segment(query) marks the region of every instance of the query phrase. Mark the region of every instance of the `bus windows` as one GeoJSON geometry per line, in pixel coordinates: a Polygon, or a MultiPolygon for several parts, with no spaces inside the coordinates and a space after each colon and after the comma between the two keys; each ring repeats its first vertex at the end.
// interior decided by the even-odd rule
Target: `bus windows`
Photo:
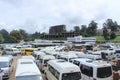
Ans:
{"type": "Polygon", "coordinates": [[[73,63],[78,66],[79,66],[80,62],[75,60],[74,61],[73,63]]]}
{"type": "Polygon", "coordinates": [[[49,64],[49,71],[59,80],[60,73],[51,66],[49,64]]]}
{"type": "Polygon", "coordinates": [[[75,72],[71,73],[63,73],[62,76],[62,80],[80,80],[81,78],[81,76],[80,72],[75,72]]]}
{"type": "Polygon", "coordinates": [[[106,67],[98,68],[97,71],[97,77],[100,78],[104,78],[108,77],[112,75],[112,71],[111,66],[110,67],[106,67]],[[101,75],[101,73],[102,73],[102,74],[101,75]]]}
{"type": "Polygon", "coordinates": [[[93,68],[85,65],[81,64],[81,67],[80,68],[82,73],[90,77],[93,77],[93,68]]]}

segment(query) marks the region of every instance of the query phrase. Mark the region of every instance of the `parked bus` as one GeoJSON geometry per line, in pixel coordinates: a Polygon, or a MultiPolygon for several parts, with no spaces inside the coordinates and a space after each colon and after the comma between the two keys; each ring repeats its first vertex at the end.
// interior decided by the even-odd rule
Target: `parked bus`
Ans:
{"type": "Polygon", "coordinates": [[[42,77],[42,75],[37,66],[32,59],[19,59],[17,63],[17,66],[15,76],[15,80],[43,80],[42,77]]]}
{"type": "Polygon", "coordinates": [[[46,55],[46,53],[41,51],[34,51],[32,55],[36,58],[34,59],[41,59],[41,56],[46,55]]]}
{"type": "Polygon", "coordinates": [[[81,75],[79,67],[71,63],[64,60],[52,60],[48,61],[47,71],[46,69],[45,73],[46,77],[48,80],[81,80],[81,75]]]}
{"type": "Polygon", "coordinates": [[[63,52],[65,53],[58,54],[57,57],[59,59],[63,59],[69,62],[71,62],[72,59],[78,58],[78,57],[75,53],[69,52],[63,52]]]}
{"type": "Polygon", "coordinates": [[[40,66],[39,66],[41,71],[44,72],[47,66],[47,62],[50,60],[56,59],[55,58],[55,57],[51,55],[42,55],[39,60],[40,60],[40,66]]]}
{"type": "Polygon", "coordinates": [[[97,61],[94,61],[90,59],[80,58],[78,59],[74,59],[73,63],[79,66],[81,71],[82,76],[82,80],[113,80],[112,73],[112,65],[111,64],[106,62],[107,61],[101,61],[103,60],[99,61],[101,60],[97,61]]]}
{"type": "Polygon", "coordinates": [[[10,54],[10,56],[8,55],[4,56],[0,56],[0,67],[4,74],[3,74],[2,78],[4,79],[8,79],[11,72],[12,72],[13,68],[12,66],[13,58],[10,54]]]}
{"type": "Polygon", "coordinates": [[[19,54],[20,52],[20,50],[16,48],[6,48],[5,50],[8,55],[12,55],[15,56],[19,54]]]}
{"type": "Polygon", "coordinates": [[[81,58],[86,58],[96,60],[102,60],[102,59],[100,55],[90,54],[78,54],[78,57],[81,58]]]}
{"type": "Polygon", "coordinates": [[[23,48],[21,51],[21,55],[31,55],[33,53],[34,49],[32,48],[23,48]]]}
{"type": "Polygon", "coordinates": [[[28,56],[22,56],[22,59],[32,59],[34,62],[35,60],[34,56],[30,55],[28,56]]]}

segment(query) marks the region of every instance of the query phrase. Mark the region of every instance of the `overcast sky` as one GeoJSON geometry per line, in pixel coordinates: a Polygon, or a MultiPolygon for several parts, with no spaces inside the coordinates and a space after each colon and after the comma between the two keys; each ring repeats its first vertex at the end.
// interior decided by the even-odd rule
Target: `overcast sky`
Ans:
{"type": "Polygon", "coordinates": [[[89,24],[91,20],[95,20],[98,24],[99,28],[101,28],[101,26],[106,19],[109,18],[110,18],[117,21],[119,25],[120,19],[120,0],[0,0],[0,29],[4,29],[3,28],[9,31],[13,30],[14,29],[23,29],[27,31],[29,33],[33,33],[36,31],[44,32],[48,32],[49,31],[49,27],[54,25],[65,24],[67,29],[67,30],[74,29],[72,28],[76,25],[79,26],[83,24],[89,25],[87,24],[89,24]]]}

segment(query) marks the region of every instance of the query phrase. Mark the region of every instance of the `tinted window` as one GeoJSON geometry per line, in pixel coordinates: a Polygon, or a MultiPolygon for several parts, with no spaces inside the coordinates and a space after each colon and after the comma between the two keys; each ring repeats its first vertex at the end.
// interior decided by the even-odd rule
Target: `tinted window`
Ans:
{"type": "Polygon", "coordinates": [[[74,46],[75,49],[82,49],[82,46],[74,46]]]}
{"type": "Polygon", "coordinates": [[[80,62],[75,60],[74,61],[73,63],[78,66],[79,66],[80,62]]]}
{"type": "Polygon", "coordinates": [[[0,62],[0,68],[8,67],[9,65],[9,63],[7,62],[0,62]]]}
{"type": "Polygon", "coordinates": [[[93,50],[93,46],[89,46],[91,45],[87,46],[86,45],[86,50],[93,50]]]}
{"type": "Polygon", "coordinates": [[[81,73],[79,72],[76,72],[72,73],[66,73],[62,74],[62,80],[80,80],[81,78],[81,73]]]}
{"type": "Polygon", "coordinates": [[[51,73],[58,79],[56,80],[59,80],[60,73],[52,67],[53,66],[48,65],[48,68],[51,73]]]}
{"type": "Polygon", "coordinates": [[[33,50],[24,50],[27,52],[33,52],[33,50]]]}
{"type": "Polygon", "coordinates": [[[93,77],[93,68],[92,67],[81,64],[81,67],[80,68],[82,73],[85,75],[90,76],[88,77],[93,77]]]}
{"type": "Polygon", "coordinates": [[[47,66],[47,62],[50,60],[44,60],[44,66],[47,66]]]}
{"type": "Polygon", "coordinates": [[[108,77],[112,75],[112,71],[111,67],[101,67],[103,68],[98,68],[97,71],[97,77],[100,78],[104,78],[108,77]]]}
{"type": "Polygon", "coordinates": [[[120,53],[120,50],[116,50],[116,53],[120,53]]]}

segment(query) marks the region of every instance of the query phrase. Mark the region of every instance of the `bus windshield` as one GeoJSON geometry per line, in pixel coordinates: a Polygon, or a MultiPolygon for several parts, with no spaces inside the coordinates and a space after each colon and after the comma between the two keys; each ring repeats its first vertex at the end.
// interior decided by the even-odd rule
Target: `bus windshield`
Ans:
{"type": "Polygon", "coordinates": [[[97,77],[100,78],[106,78],[112,75],[112,70],[110,65],[109,67],[105,67],[99,68],[97,70],[97,77]],[[101,75],[101,73],[102,73],[102,74],[101,75]]]}
{"type": "Polygon", "coordinates": [[[10,66],[9,65],[9,63],[7,62],[0,62],[0,67],[2,68],[10,66]]]}
{"type": "Polygon", "coordinates": [[[77,80],[81,79],[81,73],[79,72],[76,72],[72,73],[66,73],[62,74],[62,80],[77,80]]]}
{"type": "Polygon", "coordinates": [[[19,76],[21,77],[16,77],[15,80],[41,80],[40,77],[41,76],[19,76]]]}
{"type": "Polygon", "coordinates": [[[27,52],[33,52],[33,50],[24,50],[27,52]]]}

